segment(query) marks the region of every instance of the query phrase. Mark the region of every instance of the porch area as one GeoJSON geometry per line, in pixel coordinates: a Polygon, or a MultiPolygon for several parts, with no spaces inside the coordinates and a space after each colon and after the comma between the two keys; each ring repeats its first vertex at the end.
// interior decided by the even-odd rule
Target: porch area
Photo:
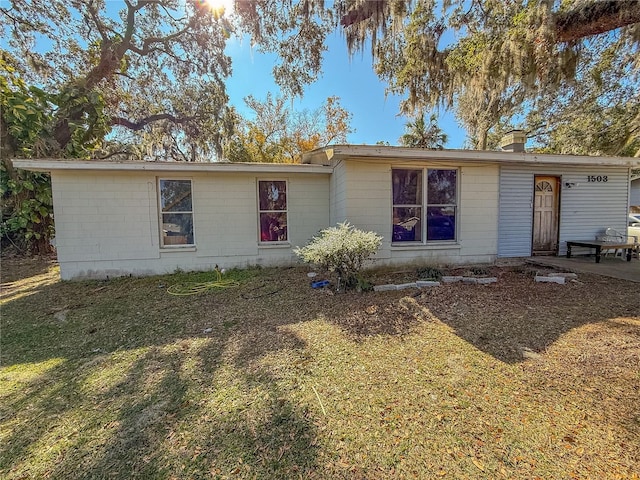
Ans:
{"type": "Polygon", "coordinates": [[[630,281],[640,283],[640,260],[634,257],[629,263],[624,258],[616,257],[612,255],[602,255],[600,263],[596,263],[592,255],[572,256],[570,259],[563,256],[538,256],[527,258],[525,261],[530,264],[554,267],[566,271],[577,273],[591,273],[630,281]]]}

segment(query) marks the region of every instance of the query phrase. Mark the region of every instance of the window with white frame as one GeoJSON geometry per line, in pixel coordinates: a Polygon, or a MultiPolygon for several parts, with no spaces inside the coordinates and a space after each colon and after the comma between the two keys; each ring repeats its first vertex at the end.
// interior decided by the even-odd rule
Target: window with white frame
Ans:
{"type": "Polygon", "coordinates": [[[287,205],[287,182],[284,180],[258,180],[258,187],[259,229],[259,241],[262,243],[288,242],[287,205]]]}
{"type": "Polygon", "coordinates": [[[392,242],[413,242],[420,243],[436,241],[456,241],[457,195],[457,169],[392,169],[392,198],[393,203],[392,242]]]}
{"type": "Polygon", "coordinates": [[[193,213],[192,190],[192,184],[191,180],[185,179],[159,179],[159,200],[161,212],[161,244],[163,247],[181,245],[194,245],[193,213]]]}

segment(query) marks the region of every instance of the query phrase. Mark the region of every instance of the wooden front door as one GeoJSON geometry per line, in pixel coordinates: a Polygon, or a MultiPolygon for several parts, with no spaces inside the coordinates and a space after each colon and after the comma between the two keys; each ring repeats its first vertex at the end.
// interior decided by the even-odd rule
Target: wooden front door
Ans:
{"type": "Polygon", "coordinates": [[[557,252],[558,242],[558,224],[559,188],[560,182],[558,177],[544,176],[535,176],[534,200],[533,241],[533,254],[552,254],[557,252]]]}

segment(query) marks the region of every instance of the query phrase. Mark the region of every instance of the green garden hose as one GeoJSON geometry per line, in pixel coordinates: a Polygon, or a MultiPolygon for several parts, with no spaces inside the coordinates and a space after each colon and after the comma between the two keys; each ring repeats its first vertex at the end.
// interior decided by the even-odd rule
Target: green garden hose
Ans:
{"type": "Polygon", "coordinates": [[[229,279],[225,280],[222,279],[222,273],[219,269],[215,269],[217,280],[206,282],[188,282],[171,285],[167,290],[168,294],[179,296],[185,296],[198,294],[213,290],[239,286],[240,284],[238,281],[229,279]]]}

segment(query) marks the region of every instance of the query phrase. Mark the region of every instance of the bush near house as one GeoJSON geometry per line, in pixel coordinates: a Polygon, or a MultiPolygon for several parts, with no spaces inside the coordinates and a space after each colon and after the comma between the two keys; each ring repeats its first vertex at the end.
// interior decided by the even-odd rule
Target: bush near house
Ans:
{"type": "Polygon", "coordinates": [[[51,252],[50,240],[54,237],[53,210],[50,176],[46,173],[14,171],[8,173],[4,162],[0,167],[0,209],[2,213],[0,220],[0,235],[3,247],[14,246],[21,252],[38,255],[44,255],[51,252]]]}
{"type": "Polygon", "coordinates": [[[3,246],[12,245],[22,252],[39,255],[51,253],[50,240],[54,237],[53,206],[50,175],[43,173],[22,171],[13,168],[11,158],[91,158],[111,128],[104,110],[105,101],[100,93],[93,91],[83,93],[70,87],[55,94],[26,83],[5,55],[0,60],[0,70],[3,74],[0,78],[0,209],[2,213],[0,220],[0,237],[3,246]],[[52,133],[56,120],[56,115],[60,115],[68,125],[70,138],[66,145],[60,145],[52,133]],[[63,113],[76,111],[81,105],[85,112],[81,119],[70,120],[72,113],[63,113]]]}
{"type": "Polygon", "coordinates": [[[337,274],[339,281],[339,285],[346,289],[355,288],[360,283],[359,274],[366,261],[374,255],[380,246],[382,238],[374,232],[365,232],[354,227],[346,221],[337,225],[323,230],[304,247],[294,249],[295,253],[305,262],[314,264],[323,269],[337,274]]]}

